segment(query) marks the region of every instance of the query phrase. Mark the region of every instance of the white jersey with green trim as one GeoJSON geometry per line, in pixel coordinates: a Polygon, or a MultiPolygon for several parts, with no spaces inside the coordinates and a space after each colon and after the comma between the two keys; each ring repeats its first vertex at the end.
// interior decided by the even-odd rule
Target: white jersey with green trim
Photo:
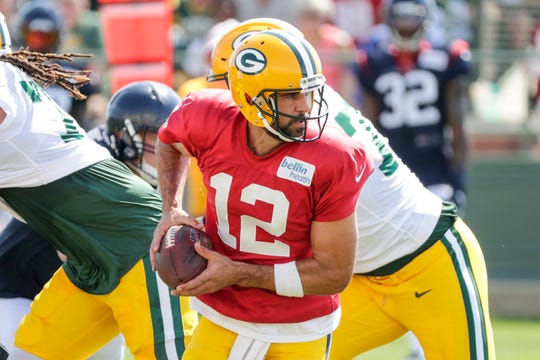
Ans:
{"type": "Polygon", "coordinates": [[[45,91],[20,69],[6,62],[0,61],[0,108],[6,113],[6,117],[0,124],[0,188],[15,187],[31,187],[43,185],[56,180],[111,156],[107,150],[91,140],[77,122],[49,97],[45,91]]]}
{"type": "Polygon", "coordinates": [[[357,220],[359,235],[354,273],[364,273],[374,270],[416,250],[426,241],[433,231],[441,213],[442,200],[425,188],[418,179],[391,149],[386,138],[379,133],[370,121],[348,103],[329,86],[325,86],[324,97],[328,103],[330,113],[327,126],[338,127],[365,146],[367,153],[372,159],[375,169],[366,182],[361,192],[357,208],[357,220]]]}

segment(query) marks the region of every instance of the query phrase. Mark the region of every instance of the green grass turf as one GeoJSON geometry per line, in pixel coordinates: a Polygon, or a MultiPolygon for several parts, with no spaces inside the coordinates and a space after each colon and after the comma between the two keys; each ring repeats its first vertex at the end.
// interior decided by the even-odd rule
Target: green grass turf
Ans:
{"type": "MultiPolygon", "coordinates": [[[[497,360],[535,360],[540,359],[540,319],[532,320],[524,320],[496,317],[492,319],[496,350],[497,360]]],[[[354,360],[403,360],[408,354],[408,343],[406,337],[401,337],[393,342],[364,354],[355,357],[354,360]]]]}

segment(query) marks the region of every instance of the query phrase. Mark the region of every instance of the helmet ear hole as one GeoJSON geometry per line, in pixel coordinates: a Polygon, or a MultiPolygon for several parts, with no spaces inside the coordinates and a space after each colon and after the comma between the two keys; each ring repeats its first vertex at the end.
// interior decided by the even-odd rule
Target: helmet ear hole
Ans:
{"type": "Polygon", "coordinates": [[[246,93],[243,95],[245,95],[245,99],[246,101],[249,105],[253,105],[253,102],[251,97],[246,93]]]}

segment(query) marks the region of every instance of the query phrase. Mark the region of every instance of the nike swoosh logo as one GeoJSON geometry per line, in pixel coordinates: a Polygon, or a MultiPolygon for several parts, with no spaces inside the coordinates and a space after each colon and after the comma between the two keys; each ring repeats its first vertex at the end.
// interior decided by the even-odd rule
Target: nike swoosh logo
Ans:
{"type": "Polygon", "coordinates": [[[428,290],[421,292],[415,292],[415,297],[418,298],[419,298],[430,292],[433,289],[428,289],[428,290]]]}
{"type": "Polygon", "coordinates": [[[355,178],[355,180],[357,183],[360,182],[361,179],[366,169],[366,168],[365,164],[362,170],[355,178]]]}

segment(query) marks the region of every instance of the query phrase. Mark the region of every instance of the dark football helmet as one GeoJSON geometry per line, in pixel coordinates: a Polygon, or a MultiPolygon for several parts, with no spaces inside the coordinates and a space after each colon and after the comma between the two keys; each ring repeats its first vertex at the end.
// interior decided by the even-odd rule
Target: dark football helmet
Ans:
{"type": "Polygon", "coordinates": [[[18,20],[18,26],[22,42],[22,46],[27,47],[32,51],[47,53],[53,52],[58,49],[63,27],[62,19],[60,15],[52,6],[47,3],[33,1],[25,4],[21,7],[18,20]]]}
{"type": "Polygon", "coordinates": [[[420,42],[424,36],[426,28],[430,21],[430,10],[426,0],[390,0],[386,9],[385,20],[391,31],[392,35],[392,42],[399,48],[404,51],[413,52],[419,49],[420,42]]]}
{"type": "Polygon", "coordinates": [[[180,97],[173,89],[166,85],[155,81],[137,81],[124,86],[115,93],[109,101],[106,113],[106,122],[112,150],[116,153],[116,157],[128,165],[134,172],[152,185],[158,186],[156,167],[144,160],[144,152],[154,153],[154,143],[148,143],[148,134],[157,134],[158,129],[168,118],[170,114],[180,101],[180,97]]]}

